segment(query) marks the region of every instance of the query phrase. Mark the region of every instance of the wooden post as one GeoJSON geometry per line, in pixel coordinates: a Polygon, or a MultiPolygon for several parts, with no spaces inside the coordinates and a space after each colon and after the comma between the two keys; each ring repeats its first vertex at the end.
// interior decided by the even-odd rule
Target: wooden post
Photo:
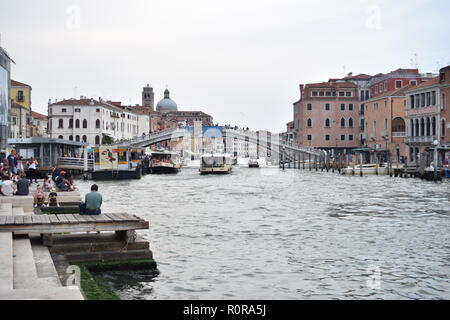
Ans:
{"type": "Polygon", "coordinates": [[[356,152],[354,156],[352,156],[352,173],[353,177],[355,175],[355,171],[356,157],[356,152]]]}
{"type": "Polygon", "coordinates": [[[360,154],[360,175],[362,178],[363,174],[363,160],[362,151],[360,154]]]}
{"type": "Polygon", "coordinates": [[[376,152],[375,154],[375,160],[376,164],[375,169],[375,174],[378,175],[378,156],[376,152]]]}
{"type": "Polygon", "coordinates": [[[311,171],[312,170],[311,165],[311,155],[309,152],[308,156],[309,160],[309,171],[311,171]]]}
{"type": "Polygon", "coordinates": [[[302,162],[303,170],[305,170],[305,153],[302,153],[302,162]]]}
{"type": "Polygon", "coordinates": [[[288,150],[288,167],[290,170],[291,166],[291,152],[292,151],[288,150]]]}

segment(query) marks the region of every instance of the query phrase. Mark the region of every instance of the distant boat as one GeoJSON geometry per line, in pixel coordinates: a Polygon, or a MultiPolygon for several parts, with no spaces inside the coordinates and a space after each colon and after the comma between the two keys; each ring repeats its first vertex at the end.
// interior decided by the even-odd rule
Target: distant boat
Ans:
{"type": "Polygon", "coordinates": [[[156,151],[151,153],[151,158],[150,162],[149,171],[152,174],[169,174],[178,173],[181,167],[181,162],[179,154],[175,152],[163,151],[156,151]]]}
{"type": "Polygon", "coordinates": [[[201,175],[210,174],[227,174],[231,173],[232,169],[232,159],[230,155],[226,154],[206,154],[201,157],[200,171],[199,169],[201,175]]]}
{"type": "MultiPolygon", "coordinates": [[[[363,175],[373,175],[377,174],[377,170],[379,175],[387,175],[388,173],[388,165],[387,163],[383,163],[378,165],[378,170],[376,164],[366,164],[362,165],[362,169],[363,175]]],[[[361,171],[361,165],[357,164],[353,169],[353,165],[346,168],[342,169],[342,174],[345,175],[352,175],[354,169],[355,174],[359,174],[361,171]]]]}
{"type": "Polygon", "coordinates": [[[258,168],[260,167],[259,163],[257,159],[249,159],[248,163],[248,167],[251,168],[258,168]]]}

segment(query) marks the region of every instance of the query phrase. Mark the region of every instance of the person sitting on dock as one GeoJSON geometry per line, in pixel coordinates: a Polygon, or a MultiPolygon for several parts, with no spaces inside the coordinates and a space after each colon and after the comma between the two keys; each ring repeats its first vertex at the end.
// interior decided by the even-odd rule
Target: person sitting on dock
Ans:
{"type": "Polygon", "coordinates": [[[50,194],[49,192],[47,203],[47,207],[51,206],[52,207],[60,207],[58,196],[58,195],[55,188],[52,188],[50,194]]]}
{"type": "Polygon", "coordinates": [[[29,188],[30,184],[28,179],[26,177],[25,173],[21,173],[23,174],[20,174],[20,178],[17,182],[17,191],[15,194],[15,195],[20,196],[28,196],[29,194],[29,188]]]}
{"type": "Polygon", "coordinates": [[[57,178],[60,174],[62,169],[57,166],[59,165],[55,165],[52,171],[52,179],[55,183],[57,178]]]}
{"type": "Polygon", "coordinates": [[[70,190],[69,184],[65,178],[66,176],[66,172],[63,170],[62,170],[59,175],[56,179],[56,186],[59,191],[66,192],[70,190]]]}
{"type": "Polygon", "coordinates": [[[45,193],[40,185],[38,185],[36,190],[34,194],[34,206],[35,208],[39,206],[40,207],[44,205],[46,198],[46,197],[45,193]]]}
{"type": "Polygon", "coordinates": [[[86,194],[85,198],[85,202],[80,204],[80,214],[91,215],[100,215],[101,213],[102,197],[101,193],[98,192],[98,186],[95,184],[91,186],[91,192],[86,194]]]}
{"type": "Polygon", "coordinates": [[[45,192],[50,192],[50,191],[53,187],[52,181],[50,177],[48,175],[44,181],[44,185],[43,188],[45,192]]]}
{"type": "Polygon", "coordinates": [[[9,196],[9,197],[13,196],[15,191],[16,191],[16,185],[10,179],[8,176],[4,176],[3,178],[3,182],[1,186],[0,192],[5,196],[9,196]]]}

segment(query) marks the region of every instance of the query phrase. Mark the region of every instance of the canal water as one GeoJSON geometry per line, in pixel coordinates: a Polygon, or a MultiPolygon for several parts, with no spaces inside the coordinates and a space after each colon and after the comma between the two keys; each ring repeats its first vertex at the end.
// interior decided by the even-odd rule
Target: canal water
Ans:
{"type": "MultiPolygon", "coordinates": [[[[140,180],[97,183],[104,195],[104,212],[126,212],[138,215],[150,221],[150,230],[141,234],[150,241],[159,272],[155,275],[110,273],[102,275],[123,299],[450,299],[450,181],[439,183],[383,176],[351,177],[337,174],[273,168],[254,169],[236,168],[230,176],[200,176],[197,169],[185,169],[177,175],[149,175],[140,180]]],[[[80,182],[80,191],[87,191],[91,182],[80,182]]]]}

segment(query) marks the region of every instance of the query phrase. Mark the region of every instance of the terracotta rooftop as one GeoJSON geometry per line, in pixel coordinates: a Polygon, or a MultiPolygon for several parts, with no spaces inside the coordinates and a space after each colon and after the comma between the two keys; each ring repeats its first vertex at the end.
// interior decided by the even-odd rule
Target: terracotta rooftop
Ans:
{"type": "Polygon", "coordinates": [[[47,120],[47,116],[36,112],[32,111],[32,116],[34,119],[47,120]]]}
{"type": "Polygon", "coordinates": [[[31,89],[31,86],[17,81],[11,79],[11,83],[10,81],[11,86],[16,87],[30,87],[31,89]]]}
{"type": "Polygon", "coordinates": [[[384,98],[392,96],[405,96],[406,91],[410,90],[411,88],[415,88],[415,86],[408,85],[408,86],[403,87],[403,88],[391,90],[383,93],[384,94],[379,95],[368,100],[369,102],[371,101],[375,101],[384,98]]]}
{"type": "Polygon", "coordinates": [[[354,83],[348,82],[323,82],[321,83],[316,83],[306,84],[306,87],[311,88],[356,88],[356,86],[354,83]]]}
{"type": "Polygon", "coordinates": [[[439,77],[435,77],[427,81],[425,81],[418,85],[414,86],[413,86],[407,91],[413,91],[419,89],[428,87],[432,86],[437,85],[440,83],[440,79],[439,77]]]}

